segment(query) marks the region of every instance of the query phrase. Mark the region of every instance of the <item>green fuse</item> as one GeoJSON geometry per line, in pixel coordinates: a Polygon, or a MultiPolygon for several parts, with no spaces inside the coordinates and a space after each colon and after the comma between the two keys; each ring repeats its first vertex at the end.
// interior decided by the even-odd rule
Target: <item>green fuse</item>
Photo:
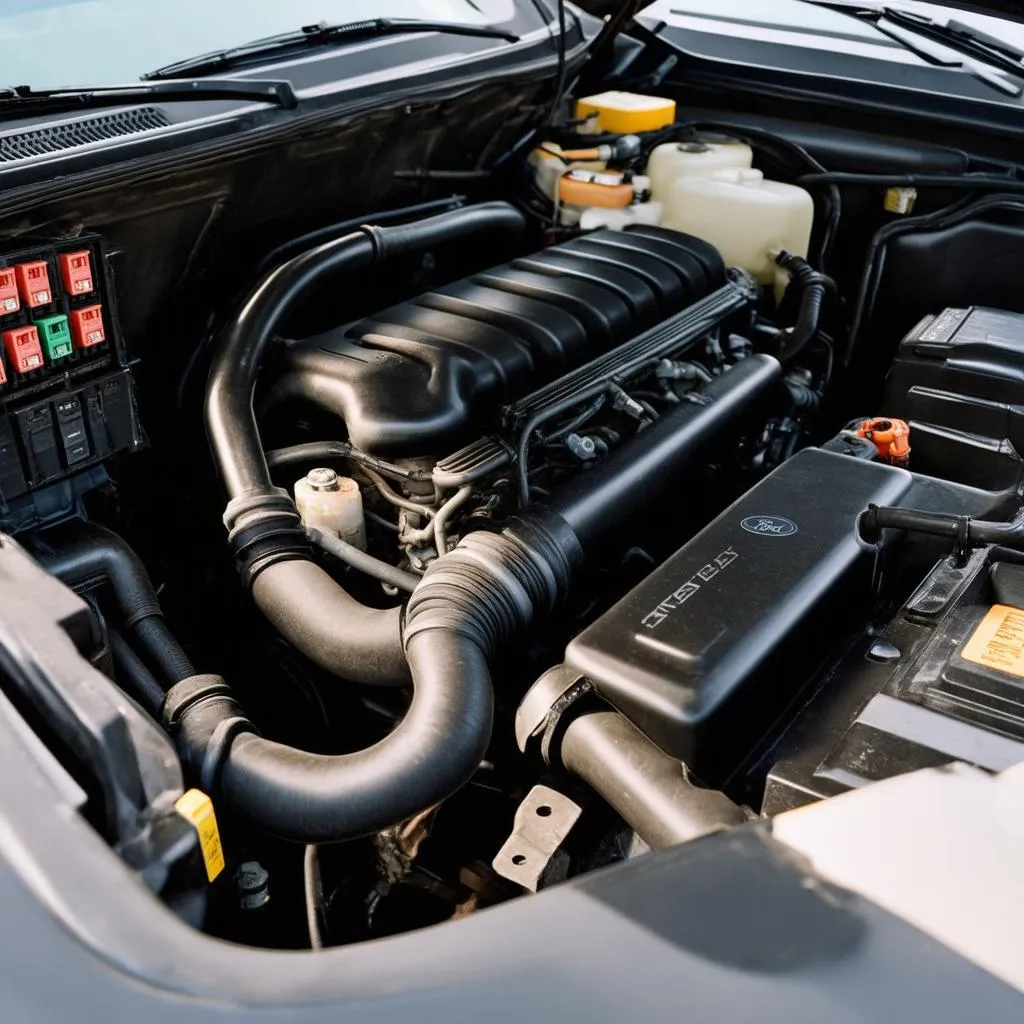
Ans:
{"type": "Polygon", "coordinates": [[[70,355],[73,350],[73,345],[68,318],[64,315],[55,315],[33,321],[39,332],[43,347],[50,360],[56,360],[70,355]]]}

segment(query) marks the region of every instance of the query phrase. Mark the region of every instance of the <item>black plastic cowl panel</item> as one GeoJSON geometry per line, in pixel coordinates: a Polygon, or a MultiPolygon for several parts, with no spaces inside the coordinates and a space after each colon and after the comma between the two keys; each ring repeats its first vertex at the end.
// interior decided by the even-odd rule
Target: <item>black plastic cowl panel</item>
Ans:
{"type": "Polygon", "coordinates": [[[348,326],[290,345],[285,356],[283,372],[269,398],[271,403],[294,398],[305,399],[345,419],[351,443],[362,450],[389,457],[423,456],[446,451],[496,422],[499,407],[643,331],[725,284],[725,269],[717,250],[699,239],[663,228],[637,227],[624,232],[599,231],[432,291],[348,326]]]}

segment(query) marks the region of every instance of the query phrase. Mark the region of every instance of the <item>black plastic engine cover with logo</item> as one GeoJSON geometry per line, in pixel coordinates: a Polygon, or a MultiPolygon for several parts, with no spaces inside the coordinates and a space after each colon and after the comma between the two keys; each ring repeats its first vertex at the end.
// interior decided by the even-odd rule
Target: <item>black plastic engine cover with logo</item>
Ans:
{"type": "Polygon", "coordinates": [[[624,231],[599,231],[431,291],[365,319],[312,338],[288,343],[268,405],[297,398],[343,418],[352,444],[366,452],[394,458],[440,454],[480,435],[478,427],[495,425],[499,408],[680,312],[726,283],[726,270],[718,251],[707,242],[667,228],[636,226],[624,231]]]}
{"type": "Polygon", "coordinates": [[[874,551],[857,537],[856,519],[869,503],[897,504],[913,483],[908,471],[811,448],[795,456],[749,491],[608,612],[577,637],[567,649],[566,663],[591,679],[603,695],[666,751],[681,759],[706,782],[720,786],[827,656],[833,653],[870,613],[874,551]]]}

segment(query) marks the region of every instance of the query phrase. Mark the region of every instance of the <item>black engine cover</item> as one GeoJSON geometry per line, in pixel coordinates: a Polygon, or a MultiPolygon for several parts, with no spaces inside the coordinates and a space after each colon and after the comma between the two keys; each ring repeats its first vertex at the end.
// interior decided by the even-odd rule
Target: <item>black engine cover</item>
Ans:
{"type": "Polygon", "coordinates": [[[717,249],[698,239],[666,229],[637,226],[623,232],[599,231],[433,291],[348,326],[290,345],[271,402],[300,397],[344,418],[352,444],[365,451],[394,458],[437,454],[469,439],[484,425],[493,425],[499,407],[660,322],[725,284],[725,268],[717,249]]]}
{"type": "Polygon", "coordinates": [[[721,785],[826,657],[836,650],[872,606],[873,551],[858,536],[856,519],[869,503],[895,504],[904,496],[914,480],[908,471],[810,448],[793,457],[736,502],[634,590],[576,638],[567,649],[566,663],[590,678],[604,696],[668,752],[680,758],[708,783],[721,785]]]}

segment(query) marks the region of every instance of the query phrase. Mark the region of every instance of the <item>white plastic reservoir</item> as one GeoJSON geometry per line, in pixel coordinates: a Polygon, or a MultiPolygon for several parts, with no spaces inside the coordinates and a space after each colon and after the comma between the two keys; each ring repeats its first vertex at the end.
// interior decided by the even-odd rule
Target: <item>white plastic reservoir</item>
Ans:
{"type": "Polygon", "coordinates": [[[807,256],[813,222],[814,206],[810,194],[798,186],[765,180],[761,171],[750,169],[716,171],[709,177],[687,176],[675,181],[664,204],[662,224],[704,239],[717,247],[727,265],[739,267],[758,278],[764,286],[776,283],[776,265],[769,253],[783,249],[802,258],[807,256]]]}
{"type": "Polygon", "coordinates": [[[655,148],[648,159],[647,174],[651,180],[652,198],[657,201],[665,201],[669,199],[672,187],[678,179],[684,176],[708,177],[718,171],[750,169],[752,165],[753,155],[750,146],[738,141],[705,143],[692,141],[680,143],[666,143],[655,148]]]}
{"type": "Polygon", "coordinates": [[[307,476],[296,481],[294,489],[296,507],[305,527],[318,529],[324,533],[341,539],[361,549],[366,550],[366,536],[364,515],[361,495],[358,484],[354,479],[339,476],[335,471],[327,468],[318,468],[310,471],[307,476]]]}

